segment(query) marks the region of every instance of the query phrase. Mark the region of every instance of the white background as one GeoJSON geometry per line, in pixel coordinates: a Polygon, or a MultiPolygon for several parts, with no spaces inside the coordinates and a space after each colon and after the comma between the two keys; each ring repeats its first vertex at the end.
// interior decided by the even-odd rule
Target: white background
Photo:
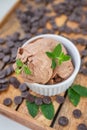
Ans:
{"type": "Polygon", "coordinates": [[[28,128],[24,126],[23,126],[16,122],[2,115],[0,115],[0,130],[32,130],[28,128]]]}

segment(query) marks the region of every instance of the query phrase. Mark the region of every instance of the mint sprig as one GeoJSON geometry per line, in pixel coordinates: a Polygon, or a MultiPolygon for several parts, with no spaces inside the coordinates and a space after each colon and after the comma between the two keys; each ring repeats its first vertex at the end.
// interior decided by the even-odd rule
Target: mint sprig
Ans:
{"type": "Polygon", "coordinates": [[[58,62],[58,65],[60,65],[64,62],[70,60],[72,58],[68,55],[64,54],[64,52],[62,52],[62,45],[60,44],[58,44],[54,49],[52,52],[46,52],[47,56],[52,59],[52,65],[51,66],[54,70],[57,64],[58,62]],[[57,63],[55,62],[57,61],[57,63]]]}
{"type": "Polygon", "coordinates": [[[77,93],[71,88],[68,90],[68,95],[69,99],[75,107],[76,106],[77,106],[80,100],[80,95],[77,93]]]}
{"type": "Polygon", "coordinates": [[[32,117],[34,117],[38,114],[39,108],[39,106],[34,103],[30,103],[29,101],[26,101],[26,105],[29,113],[32,117]]]}
{"type": "Polygon", "coordinates": [[[76,106],[77,106],[80,101],[80,98],[83,97],[87,97],[87,88],[83,86],[79,85],[75,85],[77,84],[73,85],[68,89],[68,95],[69,99],[75,107],[76,106]]]}
{"type": "Polygon", "coordinates": [[[52,103],[48,104],[42,104],[41,107],[40,107],[43,114],[47,119],[51,120],[54,116],[54,107],[52,103]]]}
{"type": "Polygon", "coordinates": [[[53,119],[55,112],[54,106],[52,102],[49,104],[44,104],[44,103],[41,105],[36,105],[35,102],[32,103],[26,100],[26,104],[29,114],[33,117],[35,117],[38,113],[39,109],[40,109],[43,115],[49,120],[53,119]]]}
{"type": "Polygon", "coordinates": [[[31,72],[28,66],[27,65],[23,65],[23,69],[26,74],[31,74],[31,72]]]}
{"type": "Polygon", "coordinates": [[[26,73],[24,74],[30,75],[31,73],[31,71],[27,65],[23,63],[20,59],[17,59],[16,62],[17,68],[15,70],[16,74],[20,74],[22,70],[26,73]]]}

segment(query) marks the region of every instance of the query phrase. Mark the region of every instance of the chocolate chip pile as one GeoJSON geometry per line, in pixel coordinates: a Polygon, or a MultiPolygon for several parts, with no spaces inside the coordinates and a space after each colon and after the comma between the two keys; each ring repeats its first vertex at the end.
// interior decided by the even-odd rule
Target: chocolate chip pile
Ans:
{"type": "MultiPolygon", "coordinates": [[[[23,5],[27,8],[23,11],[19,9],[16,10],[17,18],[18,19],[22,29],[23,29],[24,33],[30,37],[35,36],[41,34],[51,33],[56,34],[54,33],[59,34],[65,33],[68,34],[80,34],[87,35],[87,15],[87,11],[83,8],[86,8],[87,6],[87,1],[85,0],[78,0],[80,1],[72,0],[74,1],[67,0],[63,1],[65,2],[57,3],[52,1],[47,0],[43,0],[43,5],[41,0],[34,0],[34,3],[38,5],[38,7],[34,7],[29,3],[25,0],[22,0],[23,5]],[[63,15],[67,16],[67,20],[65,22],[62,26],[58,26],[58,25],[55,20],[55,19],[61,16],[63,15]],[[78,24],[78,27],[74,28],[72,28],[67,25],[67,21],[69,21],[74,22],[78,24]],[[47,24],[48,23],[52,24],[51,25],[51,29],[48,29],[47,24]],[[55,14],[53,16],[49,15],[53,12],[55,12],[55,14]],[[51,5],[51,8],[49,8],[49,5],[51,5]]],[[[69,40],[72,40],[75,45],[80,45],[85,46],[83,51],[80,52],[82,60],[82,65],[80,71],[81,74],[87,75],[87,61],[85,61],[85,57],[87,56],[87,40],[81,37],[75,39],[73,38],[69,40]]]]}
{"type": "Polygon", "coordinates": [[[14,88],[18,88],[20,83],[19,82],[16,78],[10,77],[12,78],[8,78],[8,76],[12,76],[11,75],[14,71],[13,67],[13,63],[15,62],[17,51],[18,48],[23,45],[24,41],[25,41],[29,38],[25,36],[25,37],[20,38],[20,34],[19,32],[15,32],[13,35],[9,36],[8,36],[5,38],[0,38],[0,92],[2,92],[8,90],[9,86],[9,84],[14,84],[12,85],[16,87],[14,88]]]}

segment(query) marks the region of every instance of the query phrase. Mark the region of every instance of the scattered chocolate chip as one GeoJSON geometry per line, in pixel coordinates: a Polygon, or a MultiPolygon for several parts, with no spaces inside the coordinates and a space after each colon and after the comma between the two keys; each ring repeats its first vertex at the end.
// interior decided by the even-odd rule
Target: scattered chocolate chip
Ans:
{"type": "Polygon", "coordinates": [[[87,126],[84,124],[82,123],[77,126],[77,130],[87,130],[87,126]]]}
{"type": "Polygon", "coordinates": [[[6,72],[7,71],[3,70],[1,71],[0,72],[0,79],[1,79],[6,77],[6,72]]]}
{"type": "Polygon", "coordinates": [[[80,110],[79,109],[75,109],[73,112],[73,116],[76,118],[80,118],[82,114],[80,110]]]}
{"type": "Polygon", "coordinates": [[[87,56],[87,50],[83,50],[82,52],[81,50],[81,56],[87,56]]]}
{"type": "Polygon", "coordinates": [[[69,122],[68,118],[64,116],[60,116],[62,117],[59,117],[58,121],[59,125],[63,126],[67,126],[69,122]]]}
{"type": "Polygon", "coordinates": [[[6,75],[8,76],[12,74],[14,71],[13,66],[11,65],[7,68],[6,68],[5,72],[6,70],[6,75]]]}
{"type": "Polygon", "coordinates": [[[10,54],[10,50],[7,46],[6,48],[3,48],[3,53],[6,54],[10,54]]]}
{"type": "Polygon", "coordinates": [[[33,95],[29,94],[26,98],[30,103],[33,103],[35,101],[35,97],[33,95]]]}
{"type": "Polygon", "coordinates": [[[44,96],[43,99],[43,103],[48,104],[52,103],[51,102],[51,98],[48,96],[44,96]]]}
{"type": "Polygon", "coordinates": [[[0,79],[0,84],[9,83],[9,80],[6,78],[2,79],[0,79]]]}
{"type": "Polygon", "coordinates": [[[13,42],[17,42],[19,39],[20,33],[19,32],[15,32],[11,37],[11,39],[13,42]]]}
{"type": "Polygon", "coordinates": [[[56,98],[56,101],[60,104],[64,103],[65,100],[63,96],[58,95],[56,98]]]}
{"type": "Polygon", "coordinates": [[[21,96],[17,96],[14,98],[14,102],[16,105],[20,105],[21,104],[23,100],[21,96]]]}
{"type": "Polygon", "coordinates": [[[0,46],[0,52],[3,52],[3,47],[0,46]]]}
{"type": "Polygon", "coordinates": [[[1,61],[4,57],[5,56],[4,53],[0,52],[0,59],[1,61]]]}
{"type": "Polygon", "coordinates": [[[0,84],[0,92],[2,92],[8,90],[9,84],[7,83],[3,83],[5,84],[0,84]]]}
{"type": "Polygon", "coordinates": [[[10,56],[9,55],[5,55],[7,56],[3,57],[3,61],[4,63],[8,63],[10,60],[10,56]]]}
{"type": "Polygon", "coordinates": [[[29,94],[29,91],[25,91],[21,93],[21,97],[23,98],[27,98],[29,94]]]}
{"type": "Polygon", "coordinates": [[[85,41],[86,40],[82,38],[78,38],[76,41],[79,43],[84,45],[85,41]]]}
{"type": "Polygon", "coordinates": [[[87,75],[87,68],[81,68],[81,73],[85,75],[87,75]]]}
{"type": "Polygon", "coordinates": [[[24,83],[23,83],[21,84],[20,84],[19,88],[21,92],[22,90],[22,92],[27,90],[28,88],[26,84],[24,83]]]}
{"type": "Polygon", "coordinates": [[[16,77],[11,77],[10,76],[9,81],[15,88],[18,88],[20,85],[20,83],[16,77]]]}
{"type": "Polygon", "coordinates": [[[0,45],[4,44],[5,43],[5,39],[1,38],[0,39],[0,45]]]}
{"type": "Polygon", "coordinates": [[[35,99],[35,103],[36,105],[40,105],[44,102],[42,102],[42,98],[40,97],[36,97],[35,99]]]}
{"type": "Polygon", "coordinates": [[[9,41],[5,43],[7,44],[7,46],[11,48],[14,47],[14,42],[13,41],[9,41]]]}
{"type": "Polygon", "coordinates": [[[2,70],[4,68],[5,64],[3,61],[0,61],[0,70],[2,70]]]}
{"type": "Polygon", "coordinates": [[[13,103],[12,102],[11,98],[7,98],[5,99],[4,99],[3,103],[5,106],[9,106],[13,103]]]}

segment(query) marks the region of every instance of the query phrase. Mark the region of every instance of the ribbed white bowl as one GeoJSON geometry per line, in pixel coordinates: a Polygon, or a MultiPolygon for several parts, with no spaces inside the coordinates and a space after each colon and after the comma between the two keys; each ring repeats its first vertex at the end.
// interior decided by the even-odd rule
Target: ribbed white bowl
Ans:
{"type": "Polygon", "coordinates": [[[26,82],[26,83],[29,87],[30,89],[39,94],[47,96],[51,96],[59,94],[67,90],[71,85],[73,83],[76,76],[77,75],[80,68],[81,60],[79,53],[77,49],[70,40],[67,39],[61,36],[52,34],[42,34],[44,35],[40,35],[30,39],[23,45],[24,47],[27,43],[28,44],[34,40],[38,39],[39,38],[45,38],[43,37],[48,38],[52,38],[60,42],[65,46],[69,53],[72,57],[73,63],[75,68],[74,71],[70,77],[64,81],[60,83],[53,85],[45,85],[36,83],[32,83],[26,82]]]}

